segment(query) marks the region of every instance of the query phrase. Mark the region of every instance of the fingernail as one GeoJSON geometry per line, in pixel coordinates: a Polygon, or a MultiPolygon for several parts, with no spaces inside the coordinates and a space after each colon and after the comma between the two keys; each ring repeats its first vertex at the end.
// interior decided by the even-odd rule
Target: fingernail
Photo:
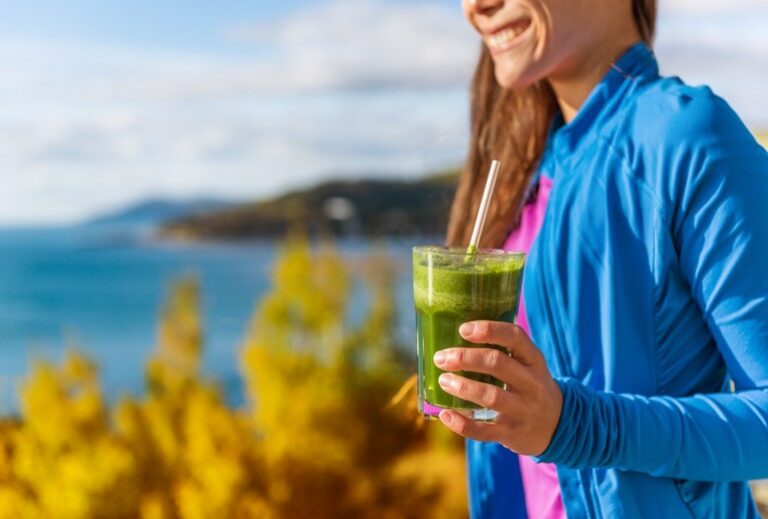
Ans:
{"type": "Polygon", "coordinates": [[[433,359],[434,363],[439,366],[440,365],[444,364],[447,358],[447,354],[443,351],[439,351],[434,354],[433,359]]]}
{"type": "Polygon", "coordinates": [[[465,323],[460,326],[459,329],[459,334],[463,336],[463,337],[467,337],[472,335],[475,329],[475,324],[470,322],[469,323],[465,323]]]}
{"type": "Polygon", "coordinates": [[[446,387],[451,387],[452,380],[452,376],[451,375],[447,373],[442,373],[438,378],[438,383],[439,383],[441,387],[448,388],[446,387]]]}
{"type": "Polygon", "coordinates": [[[444,423],[449,424],[453,421],[454,418],[452,413],[448,411],[442,411],[439,415],[439,417],[444,423]]]}

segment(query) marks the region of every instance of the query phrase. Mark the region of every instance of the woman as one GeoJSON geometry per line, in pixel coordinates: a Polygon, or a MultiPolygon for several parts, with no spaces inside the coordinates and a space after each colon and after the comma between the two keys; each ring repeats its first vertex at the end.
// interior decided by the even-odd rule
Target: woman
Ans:
{"type": "Polygon", "coordinates": [[[507,390],[446,373],[440,383],[447,392],[500,412],[496,424],[473,422],[454,412],[442,411],[443,425],[467,438],[472,517],[486,518],[533,517],[758,517],[746,480],[768,477],[768,157],[727,104],[705,87],[689,87],[676,78],[661,78],[650,46],[655,24],[656,0],[462,0],[466,17],[485,42],[472,87],[472,146],[452,210],[447,242],[466,246],[490,161],[498,157],[504,166],[484,235],[484,246],[529,249],[519,326],[488,321],[465,324],[460,331],[469,342],[507,346],[511,357],[486,348],[452,348],[436,354],[434,362],[447,372],[465,370],[490,374],[507,383],[507,390]]]}

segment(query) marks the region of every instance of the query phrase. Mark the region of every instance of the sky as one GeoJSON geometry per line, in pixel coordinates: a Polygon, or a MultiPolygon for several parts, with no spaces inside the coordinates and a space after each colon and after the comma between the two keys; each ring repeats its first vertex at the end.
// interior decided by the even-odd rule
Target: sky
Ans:
{"type": "MultiPolygon", "coordinates": [[[[150,197],[254,199],[313,184],[329,178],[389,177],[409,178],[461,163],[467,148],[467,83],[478,53],[479,40],[462,18],[458,0],[205,0],[69,0],[0,1],[0,225],[66,224],[150,197]]],[[[691,84],[707,84],[727,100],[753,129],[768,128],[768,37],[768,3],[764,0],[662,0],[656,51],[664,74],[678,75],[691,84]]]]}

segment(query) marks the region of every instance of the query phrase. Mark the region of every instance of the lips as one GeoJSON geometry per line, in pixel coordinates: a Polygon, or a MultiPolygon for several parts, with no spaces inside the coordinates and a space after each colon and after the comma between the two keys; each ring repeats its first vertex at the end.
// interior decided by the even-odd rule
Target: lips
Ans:
{"type": "Polygon", "coordinates": [[[515,45],[520,37],[531,25],[531,20],[528,18],[523,18],[505,25],[489,34],[485,38],[486,43],[491,52],[497,52],[505,50],[515,45]]]}

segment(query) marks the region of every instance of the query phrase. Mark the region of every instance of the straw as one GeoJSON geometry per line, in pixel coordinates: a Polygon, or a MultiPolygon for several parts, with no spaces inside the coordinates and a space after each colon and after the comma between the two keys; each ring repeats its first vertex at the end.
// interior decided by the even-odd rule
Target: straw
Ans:
{"type": "Polygon", "coordinates": [[[475,221],[475,224],[468,249],[467,254],[471,255],[476,254],[487,216],[491,198],[494,190],[500,165],[499,160],[493,160],[489,171],[484,191],[475,221]]]}

